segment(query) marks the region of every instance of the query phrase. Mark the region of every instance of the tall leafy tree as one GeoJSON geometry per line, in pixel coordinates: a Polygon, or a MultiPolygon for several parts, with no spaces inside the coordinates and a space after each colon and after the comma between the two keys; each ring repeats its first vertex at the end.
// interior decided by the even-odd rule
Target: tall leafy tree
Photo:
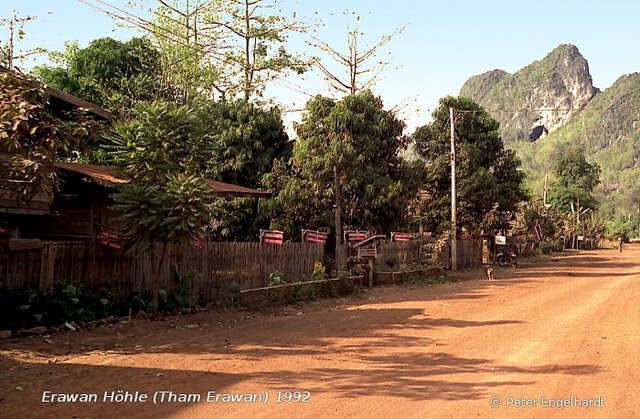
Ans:
{"type": "Polygon", "coordinates": [[[524,173],[518,170],[521,163],[513,151],[504,149],[503,142],[498,131],[498,123],[486,113],[484,109],[468,98],[461,97],[457,98],[448,96],[440,100],[439,106],[433,113],[433,122],[418,128],[412,136],[417,154],[426,164],[426,180],[422,186],[426,193],[420,209],[426,227],[434,231],[443,231],[449,228],[451,201],[450,107],[454,108],[455,117],[457,201],[457,211],[458,225],[470,231],[477,231],[484,227],[489,227],[485,221],[495,207],[499,212],[514,211],[518,203],[527,198],[523,185],[524,173]]]}
{"type": "Polygon", "coordinates": [[[114,198],[117,203],[116,207],[122,214],[121,219],[125,237],[129,240],[131,251],[149,252],[155,265],[155,273],[152,279],[153,299],[153,315],[157,315],[160,278],[163,264],[169,244],[184,244],[204,234],[204,228],[210,221],[210,205],[212,192],[205,183],[202,175],[206,153],[207,131],[197,116],[196,112],[186,107],[167,103],[137,105],[135,112],[136,118],[124,123],[115,123],[110,140],[114,162],[121,166],[132,183],[124,186],[114,198]]]}
{"type": "Polygon", "coordinates": [[[20,204],[25,204],[42,191],[51,197],[58,180],[52,163],[57,159],[74,151],[86,151],[88,141],[96,129],[95,122],[82,118],[63,121],[51,115],[47,107],[48,98],[42,86],[33,80],[10,72],[0,72],[0,152],[10,153],[11,159],[9,163],[0,165],[0,178],[12,180],[7,184],[20,204]]]}
{"type": "Polygon", "coordinates": [[[88,47],[80,49],[76,43],[67,44],[66,51],[52,55],[58,66],[39,66],[34,71],[35,75],[44,82],[97,105],[111,110],[115,116],[122,114],[140,101],[151,101],[170,96],[160,83],[159,53],[146,38],[133,38],[127,42],[123,42],[109,38],[101,38],[92,41],[88,47]]]}
{"type": "MultiPolygon", "coordinates": [[[[208,145],[210,152],[206,161],[206,173],[213,179],[253,188],[261,187],[261,180],[264,175],[271,172],[275,161],[282,160],[286,161],[290,158],[293,144],[289,139],[284,129],[279,109],[274,107],[269,109],[260,108],[251,102],[239,101],[223,101],[205,104],[201,110],[199,118],[208,126],[210,134],[208,145]]],[[[213,217],[211,235],[214,239],[235,240],[255,240],[261,228],[268,227],[268,222],[259,215],[256,200],[245,198],[230,200],[219,198],[213,206],[213,217]]]]}
{"type": "Polygon", "coordinates": [[[263,209],[273,217],[273,226],[285,229],[291,236],[298,236],[301,228],[329,228],[334,226],[336,202],[340,211],[335,231],[339,237],[341,225],[350,228],[363,228],[383,233],[406,224],[408,202],[414,197],[417,188],[413,181],[415,172],[413,167],[397,155],[406,147],[406,139],[402,133],[404,125],[392,112],[384,110],[382,100],[368,91],[335,101],[320,95],[306,103],[307,112],[301,123],[295,126],[298,136],[289,165],[279,163],[275,165],[273,173],[265,176],[265,183],[275,194],[275,198],[264,204],[263,209]]]}
{"type": "Polygon", "coordinates": [[[587,162],[583,150],[570,150],[567,154],[560,159],[556,167],[555,171],[559,185],[565,187],[569,187],[573,186],[592,192],[595,186],[600,183],[599,177],[601,170],[597,163],[591,164],[587,162]]]}
{"type": "Polygon", "coordinates": [[[597,202],[592,193],[594,188],[599,182],[600,168],[597,163],[591,164],[587,162],[583,151],[579,149],[573,149],[568,151],[558,162],[555,169],[556,180],[556,184],[551,190],[549,196],[549,200],[558,211],[565,213],[580,211],[587,209],[595,210],[597,207],[597,202]]]}
{"type": "Polygon", "coordinates": [[[236,101],[224,101],[207,103],[201,109],[201,119],[207,123],[210,134],[210,156],[207,163],[208,167],[208,173],[214,178],[222,181],[254,188],[259,187],[263,175],[271,171],[274,160],[279,159],[287,160],[291,157],[292,145],[284,128],[280,111],[276,106],[268,109],[259,108],[254,104],[241,100],[236,101]]]}

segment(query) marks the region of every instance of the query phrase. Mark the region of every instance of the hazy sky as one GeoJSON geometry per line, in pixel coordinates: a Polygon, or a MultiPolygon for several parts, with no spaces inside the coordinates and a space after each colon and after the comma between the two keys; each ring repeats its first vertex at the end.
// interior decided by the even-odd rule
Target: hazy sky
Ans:
{"type": "MultiPolygon", "coordinates": [[[[382,51],[380,59],[392,61],[373,91],[381,96],[388,108],[404,104],[400,115],[407,123],[410,132],[417,126],[424,124],[441,96],[456,95],[468,77],[496,68],[513,72],[534,61],[541,59],[559,44],[574,43],[588,61],[595,86],[603,90],[624,74],[640,71],[640,5],[638,1],[541,0],[534,2],[485,0],[481,1],[443,0],[439,1],[397,0],[393,1],[357,0],[284,0],[281,5],[287,17],[295,10],[297,19],[320,22],[314,34],[339,50],[345,50],[347,27],[354,20],[342,14],[347,9],[361,16],[360,26],[362,46],[373,45],[384,35],[406,26],[382,51]]],[[[0,0],[0,18],[10,18],[14,9],[18,16],[37,16],[38,20],[25,24],[26,38],[17,46],[24,51],[39,45],[52,50],[61,50],[66,40],[76,40],[84,47],[93,39],[108,36],[125,40],[140,33],[116,26],[115,21],[77,0],[0,0]]],[[[318,75],[309,74],[303,80],[296,78],[289,80],[302,88],[294,90],[277,87],[269,90],[286,109],[300,109],[310,97],[296,90],[328,95],[327,85],[318,75]]],[[[321,55],[317,50],[311,50],[302,39],[292,39],[290,49],[305,50],[312,55],[321,55]]],[[[86,0],[105,8],[101,1],[122,7],[128,2],[124,0],[86,0]]],[[[7,26],[0,28],[0,40],[8,40],[7,26]]],[[[155,0],[144,0],[146,8],[154,6],[155,0]]],[[[145,10],[138,8],[132,13],[143,14],[145,10]]],[[[287,119],[298,118],[294,112],[287,119]]]]}

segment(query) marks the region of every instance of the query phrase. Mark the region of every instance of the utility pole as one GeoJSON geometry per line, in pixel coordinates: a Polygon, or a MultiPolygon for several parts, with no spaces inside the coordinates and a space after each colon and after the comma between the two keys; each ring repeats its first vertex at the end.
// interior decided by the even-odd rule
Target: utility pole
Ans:
{"type": "Polygon", "coordinates": [[[543,199],[543,204],[545,209],[546,209],[547,199],[547,194],[548,178],[548,174],[546,174],[544,180],[543,199]]]}
{"type": "Polygon", "coordinates": [[[335,212],[334,216],[335,222],[335,231],[336,235],[335,252],[336,274],[341,267],[339,263],[339,252],[341,241],[342,236],[341,211],[341,206],[340,197],[341,193],[340,188],[340,180],[338,175],[338,171],[337,164],[334,164],[333,168],[334,174],[334,182],[335,204],[335,212]]]}
{"type": "Polygon", "coordinates": [[[452,271],[457,271],[457,228],[456,197],[456,175],[455,164],[456,160],[455,147],[455,128],[454,111],[453,107],[450,107],[451,144],[451,265],[452,271]]]}

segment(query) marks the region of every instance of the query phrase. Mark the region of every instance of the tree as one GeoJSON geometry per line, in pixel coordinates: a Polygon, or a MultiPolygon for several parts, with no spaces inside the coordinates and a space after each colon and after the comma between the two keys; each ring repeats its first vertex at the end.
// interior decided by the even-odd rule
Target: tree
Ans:
{"type": "Polygon", "coordinates": [[[32,16],[18,17],[14,10],[12,18],[0,19],[0,26],[9,26],[9,38],[6,44],[0,43],[0,64],[7,67],[10,70],[14,70],[16,60],[22,60],[29,56],[46,52],[44,48],[38,47],[32,50],[17,52],[16,43],[24,39],[25,35],[24,26],[26,22],[37,20],[37,17],[32,16]]]}
{"type": "Polygon", "coordinates": [[[204,228],[210,220],[210,197],[212,192],[205,183],[202,174],[206,153],[207,131],[193,110],[173,104],[139,104],[133,114],[138,117],[125,123],[116,123],[110,138],[114,161],[123,169],[132,183],[124,186],[114,198],[117,203],[115,209],[120,211],[124,235],[130,244],[130,251],[149,251],[156,269],[152,279],[153,297],[153,316],[157,316],[160,278],[168,244],[184,244],[204,234],[204,228]]]}
{"type": "Polygon", "coordinates": [[[111,17],[148,32],[162,54],[163,80],[169,84],[178,95],[177,100],[186,104],[194,98],[213,99],[213,92],[218,91],[223,99],[243,97],[246,102],[254,96],[261,96],[267,83],[275,79],[283,77],[290,71],[304,72],[310,64],[298,55],[288,53],[284,46],[289,34],[307,31],[308,24],[294,20],[288,20],[279,15],[280,10],[276,10],[277,2],[270,0],[195,0],[195,4],[178,0],[158,0],[160,7],[151,11],[157,17],[150,21],[105,3],[106,9],[98,9],[111,17]]]}
{"type": "MultiPolygon", "coordinates": [[[[289,139],[284,129],[279,109],[275,107],[267,109],[258,107],[252,103],[239,100],[231,101],[210,102],[203,105],[199,112],[199,118],[209,129],[207,148],[210,152],[206,158],[205,169],[208,176],[213,179],[253,188],[259,188],[264,175],[271,172],[275,161],[290,159],[293,144],[289,139]]],[[[213,204],[211,238],[223,240],[252,240],[257,237],[260,229],[268,226],[268,221],[259,215],[256,199],[244,198],[230,200],[219,197],[213,204]]]]}
{"type": "Polygon", "coordinates": [[[329,69],[320,59],[314,60],[314,65],[318,67],[333,89],[341,93],[352,95],[371,88],[378,80],[380,74],[387,66],[389,62],[378,61],[375,66],[370,66],[370,62],[375,59],[380,49],[405,28],[402,28],[389,35],[385,35],[374,45],[370,47],[365,47],[364,52],[359,42],[362,35],[358,26],[360,16],[355,16],[356,23],[354,29],[348,29],[347,40],[347,52],[340,52],[332,47],[328,43],[318,40],[318,44],[311,44],[328,55],[346,71],[346,75],[341,75],[337,72],[329,69]]]}
{"type": "Polygon", "coordinates": [[[455,116],[457,204],[457,216],[458,226],[472,232],[480,231],[486,218],[496,206],[499,212],[514,211],[517,204],[527,198],[523,187],[524,173],[518,170],[520,162],[513,151],[504,149],[503,143],[498,131],[498,123],[488,115],[484,109],[469,99],[462,97],[456,98],[448,96],[440,100],[440,105],[432,114],[433,122],[418,128],[412,136],[417,154],[426,164],[426,180],[422,185],[425,197],[420,206],[420,211],[426,227],[433,231],[439,232],[448,230],[449,226],[451,202],[450,145],[450,118],[449,108],[453,107],[455,116]]]}
{"type": "Polygon", "coordinates": [[[288,165],[282,162],[276,163],[272,174],[265,176],[265,183],[274,194],[274,199],[264,203],[262,209],[273,218],[273,227],[282,228],[291,236],[298,236],[301,228],[328,228],[335,224],[335,231],[339,238],[341,226],[384,232],[404,226],[406,222],[408,202],[414,197],[417,188],[413,183],[414,167],[400,158],[398,153],[406,147],[406,139],[402,134],[404,125],[392,112],[384,110],[381,99],[367,91],[335,101],[319,95],[306,104],[307,112],[301,123],[295,126],[298,138],[294,146],[292,159],[288,165]],[[338,223],[334,223],[336,201],[339,209],[338,223]]]}
{"type": "Polygon", "coordinates": [[[229,93],[232,97],[239,93],[244,100],[248,101],[254,96],[261,97],[268,82],[284,77],[290,70],[302,74],[309,66],[309,62],[300,56],[287,52],[284,46],[290,33],[305,33],[309,25],[296,20],[289,20],[275,13],[277,2],[270,0],[229,0],[223,3],[223,12],[221,18],[208,23],[221,33],[220,39],[224,40],[221,48],[225,49],[223,65],[229,93]]]}
{"type": "Polygon", "coordinates": [[[1,65],[8,68],[9,66],[10,59],[9,59],[11,55],[9,46],[1,42],[0,43],[0,65],[1,65]]]}
{"type": "Polygon", "coordinates": [[[51,198],[57,183],[57,177],[53,165],[56,159],[75,150],[86,151],[89,138],[97,130],[93,121],[80,117],[66,121],[53,117],[47,108],[48,98],[42,86],[33,80],[10,72],[0,72],[0,151],[12,154],[11,160],[8,164],[0,166],[0,178],[9,179],[8,187],[16,198],[18,203],[23,205],[27,203],[38,193],[43,192],[51,198]]]}
{"type": "Polygon", "coordinates": [[[34,73],[41,81],[102,107],[112,110],[115,118],[124,114],[138,102],[147,102],[169,97],[169,93],[160,83],[159,53],[146,38],[133,38],[127,42],[123,42],[109,38],[101,38],[92,41],[88,47],[80,49],[76,43],[67,44],[65,52],[52,54],[57,67],[42,66],[34,68],[34,73]]]}
{"type": "Polygon", "coordinates": [[[597,202],[592,193],[593,189],[599,182],[600,168],[597,163],[590,164],[586,161],[583,151],[574,149],[568,151],[566,155],[561,158],[556,165],[555,172],[557,180],[555,187],[551,189],[549,196],[549,202],[559,211],[565,213],[572,213],[579,212],[585,209],[590,209],[595,210],[597,207],[597,202]]]}
{"type": "Polygon", "coordinates": [[[218,64],[224,61],[224,53],[221,36],[208,22],[219,19],[221,6],[219,1],[204,1],[186,2],[179,0],[158,0],[159,7],[152,12],[155,16],[152,21],[142,21],[136,25],[149,33],[154,45],[160,52],[161,84],[173,94],[172,100],[186,104],[202,101],[213,100],[216,94],[226,97],[226,87],[222,76],[223,70],[218,64]]]}
{"type": "Polygon", "coordinates": [[[210,148],[211,153],[207,163],[207,172],[214,178],[218,180],[254,188],[259,186],[263,175],[271,171],[274,160],[279,159],[287,160],[291,157],[292,145],[284,128],[280,111],[277,107],[263,109],[243,100],[233,101],[210,102],[204,105],[201,110],[201,119],[205,121],[209,128],[211,141],[210,148]]]}
{"type": "Polygon", "coordinates": [[[565,187],[576,187],[591,192],[596,185],[600,183],[599,175],[601,171],[598,163],[590,164],[586,161],[583,151],[574,149],[559,160],[555,170],[559,185],[565,187]]]}

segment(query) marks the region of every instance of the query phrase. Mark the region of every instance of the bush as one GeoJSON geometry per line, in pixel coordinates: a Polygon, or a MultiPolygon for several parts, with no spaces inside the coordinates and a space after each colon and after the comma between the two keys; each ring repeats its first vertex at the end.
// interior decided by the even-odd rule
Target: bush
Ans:
{"type": "Polygon", "coordinates": [[[283,273],[279,271],[273,271],[269,276],[269,281],[268,286],[271,287],[281,285],[285,283],[284,277],[284,273],[283,273]]]}
{"type": "Polygon", "coordinates": [[[319,261],[315,261],[314,264],[312,276],[313,281],[314,280],[323,280],[327,278],[327,275],[325,266],[319,261]]]}
{"type": "MultiPolygon", "coordinates": [[[[111,315],[118,316],[127,316],[129,312],[136,313],[140,310],[147,312],[152,308],[150,291],[131,293],[127,295],[115,293],[107,286],[96,292],[89,289],[84,285],[68,284],[59,282],[48,288],[17,290],[8,288],[0,283],[0,330],[10,330],[15,333],[18,329],[32,328],[36,326],[55,327],[62,325],[66,322],[89,322],[102,319],[111,315]]],[[[175,271],[173,278],[173,286],[170,291],[160,290],[159,311],[171,313],[183,308],[192,308],[197,305],[191,293],[190,280],[199,273],[189,272],[181,276],[175,271]]]]}
{"type": "Polygon", "coordinates": [[[0,288],[1,313],[0,320],[0,329],[9,329],[14,331],[20,328],[28,328],[36,326],[54,327],[71,321],[80,322],[89,322],[113,314],[113,307],[110,300],[90,292],[83,286],[78,286],[71,284],[56,283],[51,289],[12,290],[0,288]]]}

